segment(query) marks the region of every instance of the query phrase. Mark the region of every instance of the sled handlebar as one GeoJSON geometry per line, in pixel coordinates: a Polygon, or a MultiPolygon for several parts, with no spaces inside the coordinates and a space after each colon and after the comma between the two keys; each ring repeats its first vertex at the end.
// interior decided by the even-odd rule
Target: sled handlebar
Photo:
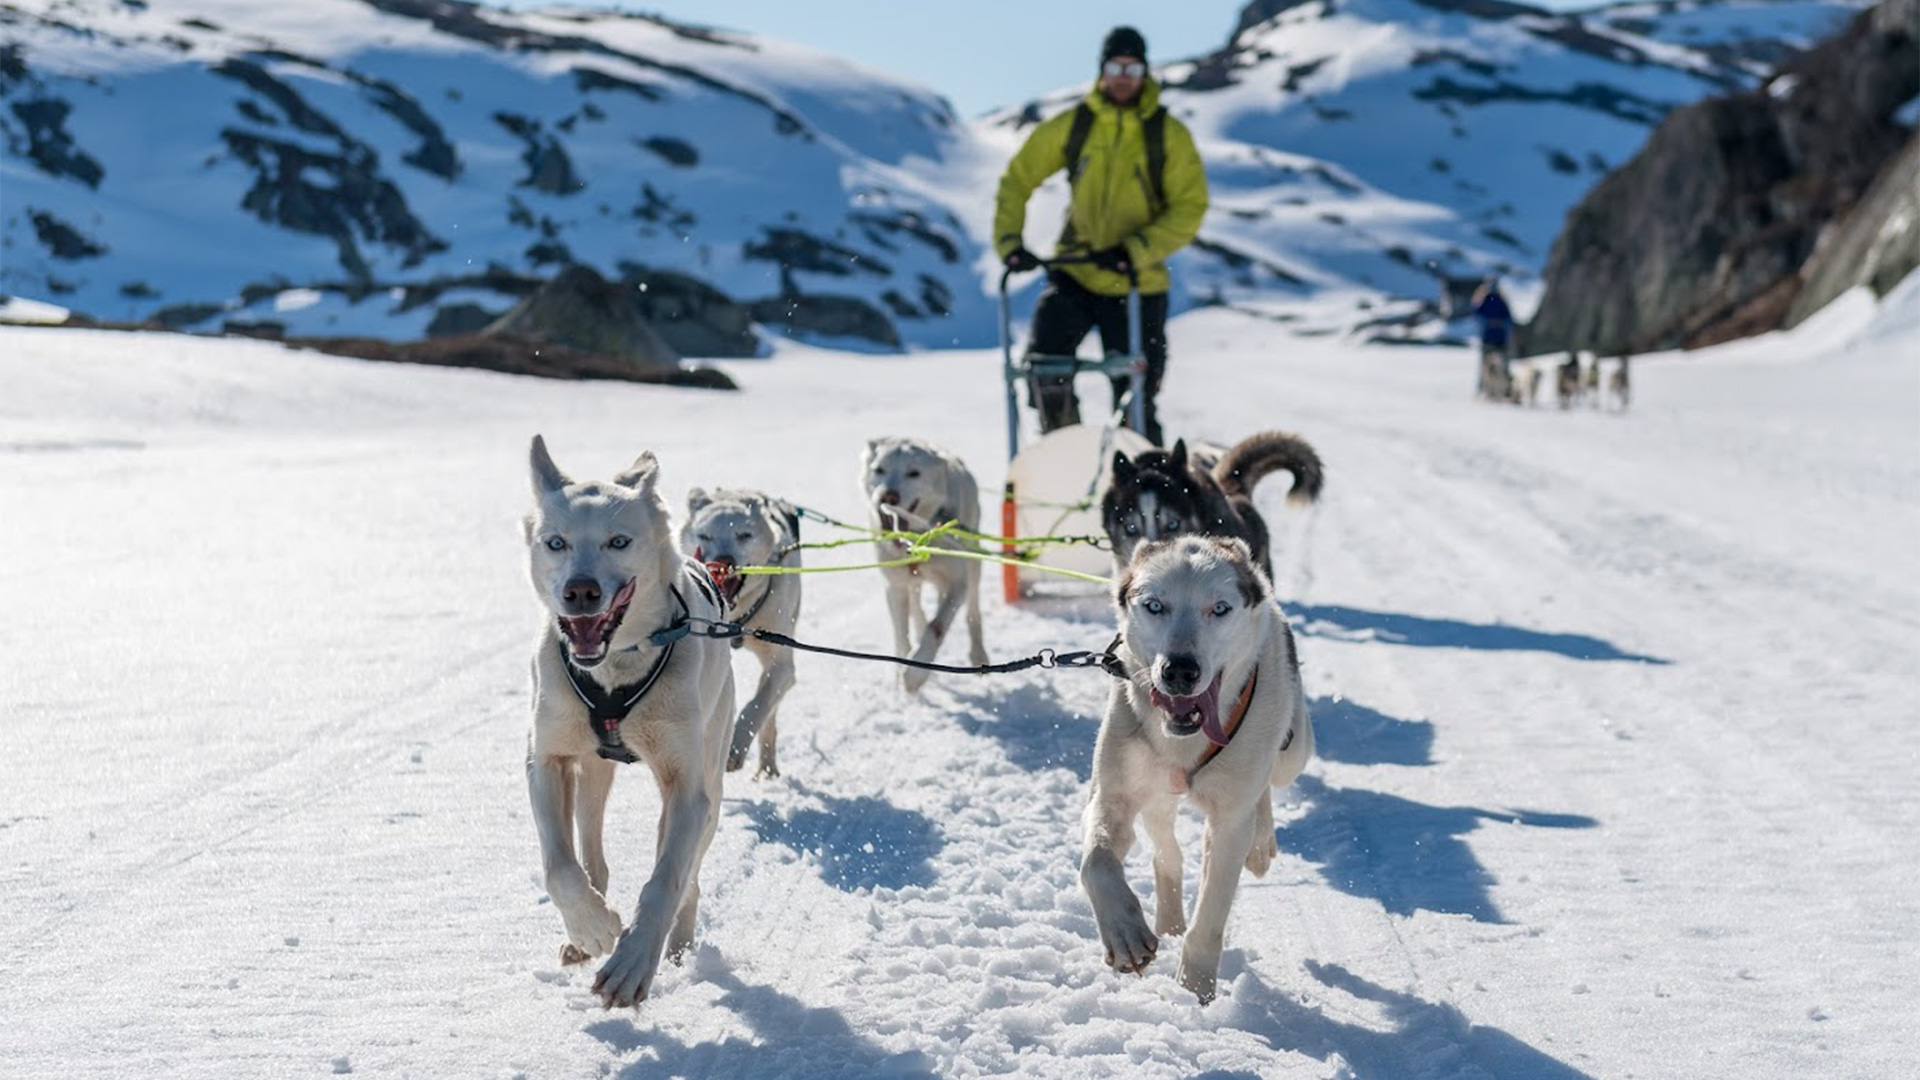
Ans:
{"type": "MultiPolygon", "coordinates": [[[[1000,278],[999,297],[999,332],[1007,412],[1009,460],[1017,456],[1019,448],[1019,418],[1015,382],[1044,366],[1070,378],[1081,370],[1103,370],[1112,375],[1124,373],[1129,382],[1128,401],[1128,427],[1145,434],[1145,343],[1138,270],[1130,260],[1126,269],[1128,284],[1126,321],[1129,334],[1130,352],[1117,356],[1110,354],[1105,361],[1081,361],[1073,357],[1048,357],[1029,355],[1023,363],[1014,360],[1011,300],[1008,285],[1016,270],[1005,268],[1000,278]]],[[[1037,260],[1036,269],[1095,262],[1089,255],[1069,255],[1037,260]]]]}
{"type": "MultiPolygon", "coordinates": [[[[1089,255],[1066,255],[1045,259],[1038,259],[1036,266],[1030,269],[1050,269],[1061,266],[1094,264],[1095,260],[1089,255]]],[[[1130,260],[1124,273],[1128,279],[1130,292],[1137,292],[1139,287],[1138,268],[1130,260]]],[[[999,288],[1003,297],[1007,296],[1010,279],[1017,273],[1023,273],[1029,271],[1016,271],[1011,268],[1004,268],[1000,277],[999,288]]]]}

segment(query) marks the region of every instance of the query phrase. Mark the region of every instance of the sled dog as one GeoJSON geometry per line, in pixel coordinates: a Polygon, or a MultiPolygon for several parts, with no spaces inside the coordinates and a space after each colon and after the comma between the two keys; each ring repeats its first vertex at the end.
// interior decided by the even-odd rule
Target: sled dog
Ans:
{"type": "Polygon", "coordinates": [[[1593,356],[1590,363],[1584,368],[1581,378],[1581,392],[1588,400],[1590,407],[1599,408],[1601,400],[1600,360],[1598,356],[1593,356]]]}
{"type": "Polygon", "coordinates": [[[1609,393],[1617,408],[1623,411],[1630,406],[1630,389],[1629,356],[1623,354],[1619,357],[1617,366],[1608,378],[1608,387],[1609,393]]]}
{"type": "Polygon", "coordinates": [[[658,464],[649,451],[609,482],[574,482],[558,469],[539,435],[530,454],[534,508],[524,521],[531,579],[544,611],[533,660],[533,720],[526,763],[530,795],[548,892],[566,927],[565,964],[612,952],[592,984],[606,1005],[636,1005],[648,996],[663,952],[677,962],[692,943],[699,896],[699,869],[716,827],[735,702],[730,657],[723,641],[695,636],[657,641],[654,632],[685,626],[688,618],[720,619],[724,604],[704,570],[675,549],[664,502],[657,492],[658,464]],[[658,784],[661,804],[655,864],[627,930],[607,900],[608,870],[603,844],[603,821],[617,762],[646,762],[658,784]]]}
{"type": "MultiPolygon", "coordinates": [[[[978,532],[980,516],[977,482],[960,458],[925,441],[899,437],[870,439],[862,455],[863,486],[875,530],[920,532],[950,521],[967,531],[978,532]]],[[[970,559],[935,557],[920,563],[882,568],[897,655],[923,662],[933,661],[954,618],[965,604],[971,664],[987,664],[979,602],[980,563],[970,559]],[[922,586],[932,586],[937,600],[931,617],[922,608],[922,586]],[[910,632],[920,635],[917,643],[910,643],[910,632]]],[[[923,669],[905,668],[901,684],[908,693],[917,693],[929,674],[923,669]]],[[[882,563],[903,557],[904,541],[880,540],[877,545],[882,563]]],[[[937,546],[971,550],[972,541],[942,537],[937,546]]]]}
{"type": "Polygon", "coordinates": [[[1130,459],[1122,451],[1114,454],[1111,482],[1102,500],[1102,521],[1114,555],[1116,576],[1130,564],[1135,549],[1141,542],[1194,534],[1239,538],[1254,552],[1259,567],[1271,577],[1268,529],[1251,496],[1257,482],[1269,473],[1284,469],[1294,476],[1288,499],[1297,505],[1315,501],[1323,488],[1324,468],[1312,446],[1298,436],[1270,430],[1250,437],[1221,452],[1205,445],[1190,456],[1185,440],[1176,441],[1172,450],[1149,449],[1130,459]]]}
{"type": "Polygon", "coordinates": [[[1567,410],[1577,403],[1581,390],[1581,364],[1577,352],[1569,351],[1565,359],[1556,366],[1556,398],[1560,409],[1567,410]]]}
{"type": "Polygon", "coordinates": [[[1244,543],[1235,538],[1186,537],[1141,545],[1115,589],[1126,679],[1116,682],[1097,738],[1089,800],[1085,811],[1081,879],[1092,907],[1107,963],[1118,972],[1142,972],[1155,956],[1161,934],[1186,934],[1176,977],[1204,1003],[1213,999],[1227,918],[1244,867],[1260,877],[1278,854],[1269,789],[1293,782],[1312,756],[1314,742],[1292,633],[1244,543]],[[1182,859],[1174,833],[1175,809],[1184,793],[1206,816],[1202,878],[1190,925],[1182,908],[1182,859]],[[1151,841],[1156,916],[1150,931],[1123,867],[1133,843],[1137,818],[1151,841]]]}
{"type": "MultiPolygon", "coordinates": [[[[680,534],[681,549],[707,568],[726,603],[726,619],[749,629],[761,629],[791,636],[797,624],[802,590],[801,575],[741,575],[740,567],[775,566],[791,568],[800,566],[798,514],[790,504],[750,489],[707,491],[696,486],[688,495],[689,518],[680,534]]],[[[777,711],[781,701],[796,682],[793,650],[749,637],[736,638],[733,645],[753,653],[763,669],[756,689],[735,722],[727,762],[728,772],[740,769],[756,736],[761,744],[756,778],[777,777],[777,711]]]]}

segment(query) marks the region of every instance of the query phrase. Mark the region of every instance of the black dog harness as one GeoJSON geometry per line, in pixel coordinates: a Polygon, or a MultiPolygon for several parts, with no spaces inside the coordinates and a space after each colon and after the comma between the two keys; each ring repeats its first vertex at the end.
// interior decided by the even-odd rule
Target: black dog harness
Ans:
{"type": "MultiPolygon", "coordinates": [[[[669,585],[669,590],[679,609],[679,616],[666,627],[652,633],[649,640],[662,647],[662,652],[644,677],[635,684],[609,691],[603,689],[572,662],[562,641],[559,645],[563,666],[573,690],[588,709],[590,726],[598,742],[597,752],[600,757],[620,763],[635,763],[640,759],[624,744],[619,726],[653,687],[664,672],[678,641],[690,632],[691,612],[679,589],[669,585]]],[[[724,613],[725,605],[704,566],[690,560],[686,564],[686,572],[702,596],[718,611],[724,613]]]]}

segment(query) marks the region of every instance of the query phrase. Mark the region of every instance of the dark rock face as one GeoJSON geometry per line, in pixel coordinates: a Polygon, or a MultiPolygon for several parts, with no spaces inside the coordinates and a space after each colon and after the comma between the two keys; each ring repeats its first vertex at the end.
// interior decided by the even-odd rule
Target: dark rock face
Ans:
{"type": "Polygon", "coordinates": [[[447,304],[437,309],[426,330],[428,338],[444,337],[477,333],[498,319],[499,313],[490,311],[480,305],[468,302],[447,304]]]}
{"type": "Polygon", "coordinates": [[[1805,282],[1787,315],[1786,326],[1795,325],[1856,284],[1868,286],[1876,295],[1884,295],[1920,265],[1920,132],[1909,139],[1905,149],[1883,172],[1845,221],[1824,238],[1800,275],[1805,282]]]}
{"type": "Polygon", "coordinates": [[[758,355],[761,344],[753,329],[753,313],[748,307],[707,284],[689,276],[623,262],[621,284],[626,287],[629,299],[661,338],[682,356],[742,358],[758,355]]]}
{"type": "Polygon", "coordinates": [[[582,352],[600,355],[636,372],[661,372],[677,369],[679,356],[653,329],[640,305],[634,300],[635,290],[606,280],[589,267],[574,264],[527,297],[482,332],[481,337],[504,337],[530,342],[565,346],[582,352]]]}
{"type": "Polygon", "coordinates": [[[1613,352],[1707,344],[1776,328],[1784,322],[1802,286],[1802,269],[1824,233],[1852,212],[1910,137],[1891,114],[1920,91],[1920,0],[1885,0],[1835,37],[1789,63],[1761,90],[1707,100],[1672,111],[1635,159],[1601,182],[1570,214],[1547,262],[1545,294],[1526,338],[1531,352],[1579,349],[1613,352]]]}
{"type": "Polygon", "coordinates": [[[97,188],[106,175],[101,164],[77,145],[64,124],[72,106],[66,101],[53,97],[40,97],[11,103],[10,110],[25,128],[29,144],[27,155],[38,168],[52,176],[73,178],[92,188],[97,188]]]}
{"type": "Polygon", "coordinates": [[[560,344],[533,341],[511,335],[469,334],[402,343],[366,338],[287,338],[288,344],[359,359],[476,368],[555,379],[597,379],[721,389],[737,388],[725,373],[711,368],[642,368],[609,355],[560,344]]]}
{"type": "Polygon", "coordinates": [[[900,349],[901,342],[894,324],[886,315],[858,297],[811,294],[803,295],[795,294],[752,302],[751,310],[756,321],[783,327],[790,333],[802,336],[865,340],[890,349],[900,349]]]}
{"type": "Polygon", "coordinates": [[[28,214],[39,240],[55,258],[71,261],[101,256],[107,253],[107,247],[90,239],[73,226],[52,213],[34,210],[28,214]]]}

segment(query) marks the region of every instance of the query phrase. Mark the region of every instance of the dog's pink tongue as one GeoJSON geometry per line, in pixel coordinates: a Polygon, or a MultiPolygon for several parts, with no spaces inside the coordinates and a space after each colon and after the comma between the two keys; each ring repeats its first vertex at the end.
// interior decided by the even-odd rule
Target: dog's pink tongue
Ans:
{"type": "Polygon", "coordinates": [[[1192,701],[1200,710],[1202,717],[1202,732],[1210,742],[1217,746],[1223,747],[1228,744],[1228,737],[1222,726],[1219,713],[1219,699],[1221,684],[1221,677],[1217,675],[1206,691],[1192,701]]]}

